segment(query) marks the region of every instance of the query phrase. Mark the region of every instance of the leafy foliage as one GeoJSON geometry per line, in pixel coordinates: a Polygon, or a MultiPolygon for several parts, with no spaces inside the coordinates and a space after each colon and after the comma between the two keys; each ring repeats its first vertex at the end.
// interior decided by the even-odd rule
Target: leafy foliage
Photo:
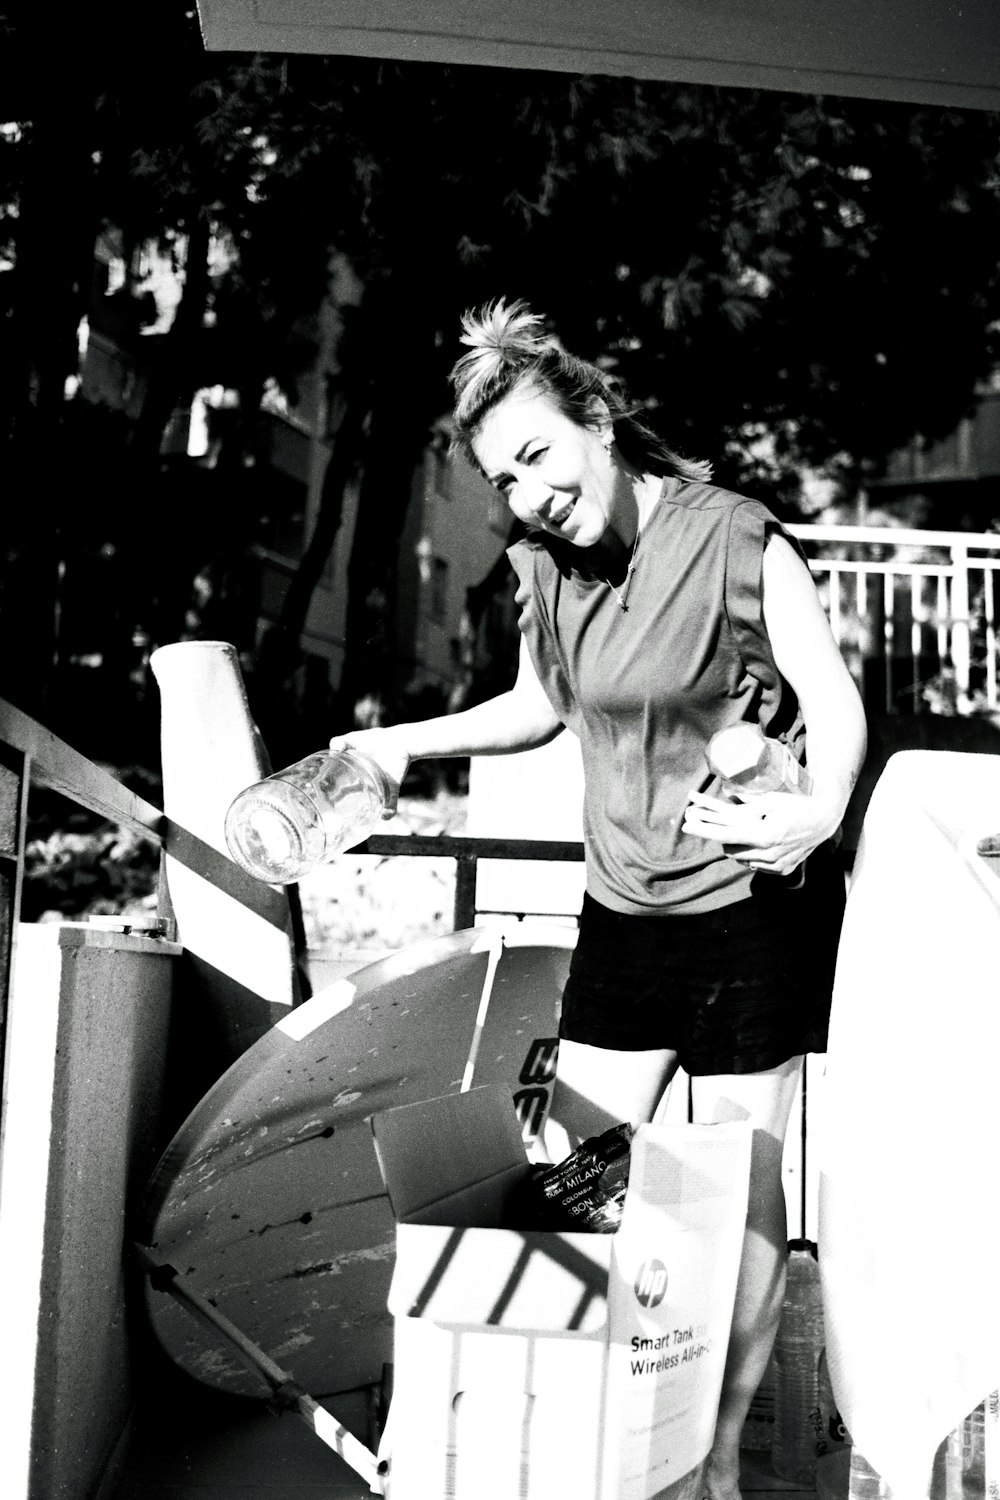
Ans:
{"type": "MultiPolygon", "coordinates": [[[[47,914],[55,914],[64,920],[84,920],[90,915],[155,910],[160,850],[156,842],[126,828],[121,828],[52,792],[35,790],[30,802],[21,915],[23,920],[35,922],[47,914]]],[[[154,780],[141,768],[128,768],[117,775],[135,790],[157,797],[154,780]]]]}
{"type": "MultiPolygon", "coordinates": [[[[986,113],[611,78],[314,56],[204,54],[189,5],[157,0],[137,10],[112,0],[100,28],[74,12],[55,57],[36,17],[8,18],[0,80],[20,129],[0,139],[0,196],[17,206],[0,224],[15,267],[0,277],[8,342],[0,411],[20,513],[0,620],[58,595],[57,564],[66,547],[115,550],[118,660],[127,682],[137,650],[190,633],[220,633],[254,649],[239,603],[248,596],[247,551],[285,501],[262,481],[258,404],[269,381],[296,400],[324,338],[336,352],[326,402],[334,448],[316,545],[256,666],[280,719],[321,550],[336,533],[345,483],[360,475],[361,502],[351,569],[345,702],[387,691],[392,675],[393,559],[416,457],[446,403],[459,314],[465,306],[497,295],[526,296],[570,345],[615,370],[683,452],[715,459],[717,476],[795,509],[804,465],[821,466],[853,487],[912,435],[948,432],[997,360],[1000,118],[986,113]],[[76,366],[76,322],[89,307],[93,244],[100,232],[118,235],[124,251],[155,238],[185,266],[184,295],[169,334],[144,337],[145,291],[134,276],[100,307],[107,333],[139,362],[144,395],[126,433],[105,445],[62,397],[76,366]],[[197,386],[219,383],[240,392],[217,471],[196,478],[159,462],[164,425],[197,386]],[[334,265],[347,268],[361,295],[340,297],[332,330],[321,319],[334,265]],[[154,556],[134,523],[135,498],[160,523],[154,556]],[[83,501],[81,473],[101,474],[83,501]]],[[[24,701],[59,651],[42,607],[23,647],[3,641],[24,701]]]]}

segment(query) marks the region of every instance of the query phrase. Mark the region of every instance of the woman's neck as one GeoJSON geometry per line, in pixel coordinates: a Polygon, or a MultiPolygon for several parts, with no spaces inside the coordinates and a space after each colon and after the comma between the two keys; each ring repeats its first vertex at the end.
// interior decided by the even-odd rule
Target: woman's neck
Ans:
{"type": "Polygon", "coordinates": [[[657,476],[632,470],[623,474],[618,486],[609,526],[599,546],[606,540],[614,545],[615,541],[626,548],[631,549],[638,533],[642,530],[661,493],[663,480],[657,476]]]}
{"type": "Polygon", "coordinates": [[[638,539],[662,491],[663,481],[660,477],[633,471],[623,473],[610,523],[599,541],[585,551],[586,560],[580,570],[614,582],[619,581],[625,574],[638,543],[638,539]]]}

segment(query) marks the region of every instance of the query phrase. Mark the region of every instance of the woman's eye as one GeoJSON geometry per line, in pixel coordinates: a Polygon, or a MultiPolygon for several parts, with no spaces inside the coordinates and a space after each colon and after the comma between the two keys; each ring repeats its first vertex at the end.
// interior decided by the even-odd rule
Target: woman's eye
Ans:
{"type": "Polygon", "coordinates": [[[546,455],[548,450],[547,447],[542,447],[527,454],[524,461],[529,464],[533,464],[546,455]]]}

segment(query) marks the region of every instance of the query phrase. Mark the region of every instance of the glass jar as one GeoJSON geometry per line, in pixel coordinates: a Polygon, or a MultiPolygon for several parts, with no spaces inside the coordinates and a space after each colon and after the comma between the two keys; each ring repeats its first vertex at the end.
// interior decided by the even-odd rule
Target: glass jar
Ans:
{"type": "Polygon", "coordinates": [[[232,802],[225,819],[225,837],[232,859],[256,879],[275,884],[288,884],[299,880],[336,855],[362,842],[377,826],[394,802],[390,780],[376,761],[352,746],[337,752],[318,752],[244,789],[232,802]]]}

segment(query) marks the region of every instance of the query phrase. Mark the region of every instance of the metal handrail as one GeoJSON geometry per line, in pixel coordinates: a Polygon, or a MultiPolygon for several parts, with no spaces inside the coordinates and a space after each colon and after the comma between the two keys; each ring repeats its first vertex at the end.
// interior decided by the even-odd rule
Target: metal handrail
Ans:
{"type": "Polygon", "coordinates": [[[55,790],[80,806],[143,835],[176,860],[228,894],[268,922],[282,928],[285,924],[284,901],[272,888],[254,880],[228,858],[157,808],[12,704],[0,698],[0,742],[21,754],[32,783],[55,790]]]}
{"type": "MultiPolygon", "coordinates": [[[[285,921],[284,897],[269,886],[253,879],[225,855],[192,833],[18,708],[0,698],[0,742],[22,754],[32,782],[56,790],[79,805],[147,837],[164,852],[272,924],[283,928],[285,921]]],[[[430,856],[456,859],[457,869],[454,918],[455,930],[474,925],[478,859],[487,858],[558,861],[582,861],[583,843],[470,836],[375,834],[346,853],[382,856],[430,856]]],[[[18,856],[23,867],[23,848],[18,856]]]]}
{"type": "Polygon", "coordinates": [[[347,853],[393,856],[432,856],[453,858],[456,862],[456,883],[453,913],[453,927],[456,932],[474,925],[477,911],[476,892],[479,858],[555,861],[583,861],[584,849],[582,842],[520,839],[474,836],[372,834],[366,841],[347,853]]]}
{"type": "Polygon", "coordinates": [[[811,523],[788,523],[787,530],[801,540],[809,540],[818,542],[855,543],[890,546],[947,547],[959,546],[1000,552],[1000,533],[965,532],[925,529],[811,523]]]}

